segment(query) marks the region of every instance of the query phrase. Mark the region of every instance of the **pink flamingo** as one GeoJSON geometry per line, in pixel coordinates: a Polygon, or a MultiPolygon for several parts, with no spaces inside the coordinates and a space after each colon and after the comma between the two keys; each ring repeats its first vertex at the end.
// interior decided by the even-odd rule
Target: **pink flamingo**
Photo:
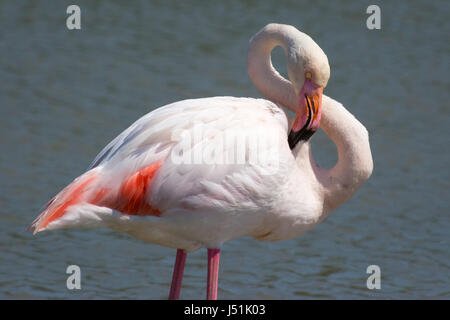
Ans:
{"type": "Polygon", "coordinates": [[[186,254],[201,248],[208,248],[207,299],[216,299],[220,250],[223,243],[239,237],[249,235],[260,241],[275,241],[297,237],[325,219],[334,208],[346,201],[371,174],[373,166],[367,129],[338,102],[322,94],[331,73],[327,57],[320,47],[307,35],[288,25],[268,24],[250,40],[248,59],[248,72],[255,85],[268,100],[248,98],[220,97],[186,100],[167,105],[151,112],[139,119],[104,148],[85,172],[54,197],[32,224],[35,233],[45,230],[80,227],[91,228],[104,227],[127,233],[144,241],[178,249],[175,264],[169,299],[179,299],[186,254]],[[309,138],[320,126],[336,144],[338,151],[338,163],[329,170],[317,166],[310,152],[309,138]],[[287,56],[288,81],[273,68],[269,55],[275,46],[282,46],[287,56]],[[239,155],[235,139],[222,139],[225,132],[245,139],[244,155],[239,155]],[[212,162],[196,156],[212,149],[221,156],[220,161],[212,162]],[[249,161],[250,152],[273,161],[249,161]],[[199,128],[208,133],[191,141],[199,128]],[[262,135],[266,143],[249,143],[262,135]],[[282,108],[295,112],[295,119],[291,119],[282,108]],[[224,157],[235,161],[223,161],[224,157]],[[239,156],[245,161],[236,161],[239,156]]]}

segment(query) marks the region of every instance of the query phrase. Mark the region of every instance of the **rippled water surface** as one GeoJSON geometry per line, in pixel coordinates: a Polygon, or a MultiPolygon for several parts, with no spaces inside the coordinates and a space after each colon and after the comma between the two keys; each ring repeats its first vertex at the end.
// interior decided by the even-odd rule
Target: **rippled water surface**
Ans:
{"type": "MultiPolygon", "coordinates": [[[[245,237],[225,244],[222,251],[219,290],[219,297],[228,299],[395,298],[450,298],[449,273],[449,148],[450,144],[449,79],[449,1],[402,1],[378,2],[382,11],[382,30],[369,31],[366,27],[368,1],[213,1],[205,3],[194,1],[75,1],[82,9],[82,31],[68,31],[65,25],[67,3],[63,1],[0,1],[0,298],[12,299],[49,298],[78,299],[86,298],[167,299],[175,250],[144,243],[125,235],[108,230],[73,230],[50,232],[32,236],[26,229],[44,203],[86,168],[101,148],[136,119],[156,107],[181,99],[219,95],[260,96],[245,73],[248,39],[269,21],[291,24],[311,35],[328,55],[332,73],[326,93],[343,103],[370,131],[375,168],[373,176],[355,196],[315,229],[297,239],[268,244],[245,237]],[[80,265],[82,272],[82,291],[66,290],[66,267],[71,264],[80,265]],[[380,266],[382,275],[381,290],[368,290],[366,268],[373,264],[380,266]]],[[[181,298],[204,298],[206,271],[206,251],[200,250],[188,256],[181,298]]],[[[332,165],[336,158],[335,149],[324,133],[319,132],[312,140],[314,154],[323,165],[332,165]]],[[[275,64],[284,72],[284,58],[281,50],[274,50],[275,64]]]]}

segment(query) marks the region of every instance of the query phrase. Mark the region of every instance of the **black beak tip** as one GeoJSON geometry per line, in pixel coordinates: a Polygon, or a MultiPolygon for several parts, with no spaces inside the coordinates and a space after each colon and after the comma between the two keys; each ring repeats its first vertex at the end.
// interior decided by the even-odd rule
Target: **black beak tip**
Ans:
{"type": "Polygon", "coordinates": [[[311,136],[315,133],[315,130],[312,130],[308,128],[312,120],[312,116],[313,110],[315,111],[316,109],[314,105],[314,101],[312,101],[313,106],[312,107],[307,96],[305,95],[306,100],[307,102],[308,114],[308,118],[306,123],[300,130],[296,132],[291,129],[291,130],[288,136],[288,141],[290,149],[293,150],[296,145],[301,141],[305,141],[309,140],[311,136]]]}
{"type": "Polygon", "coordinates": [[[300,130],[296,132],[291,129],[291,130],[288,136],[288,141],[290,149],[293,150],[296,145],[301,141],[308,141],[315,132],[314,130],[311,130],[304,127],[300,130]]]}

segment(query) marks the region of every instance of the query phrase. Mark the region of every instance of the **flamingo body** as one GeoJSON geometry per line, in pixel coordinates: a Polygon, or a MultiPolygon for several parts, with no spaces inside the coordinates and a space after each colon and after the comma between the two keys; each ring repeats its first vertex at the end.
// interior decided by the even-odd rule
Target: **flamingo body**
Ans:
{"type": "MultiPolygon", "coordinates": [[[[311,228],[320,218],[320,203],[310,184],[306,170],[298,170],[294,156],[287,144],[288,118],[282,109],[272,102],[262,99],[223,97],[214,97],[181,101],[156,109],[139,119],[103,149],[86,172],[60,193],[33,224],[35,232],[65,228],[90,227],[105,227],[128,233],[142,240],[170,247],[183,249],[189,252],[205,247],[217,248],[227,241],[243,236],[250,235],[260,240],[281,240],[295,237],[311,228]],[[274,135],[278,132],[279,140],[274,140],[274,145],[256,145],[258,154],[277,151],[277,168],[270,167],[270,163],[251,163],[247,161],[241,164],[229,163],[174,163],[172,155],[179,145],[190,146],[192,151],[201,144],[205,150],[208,144],[218,144],[217,136],[227,131],[239,134],[239,138],[249,142],[262,132],[260,127],[274,135]],[[194,130],[203,127],[208,136],[202,136],[196,144],[191,141],[185,142],[195,135],[194,130]],[[183,130],[186,135],[176,134],[183,130]]],[[[229,155],[236,152],[236,140],[222,140],[223,144],[218,147],[229,155]]],[[[247,157],[253,150],[245,150],[247,157]]]]}

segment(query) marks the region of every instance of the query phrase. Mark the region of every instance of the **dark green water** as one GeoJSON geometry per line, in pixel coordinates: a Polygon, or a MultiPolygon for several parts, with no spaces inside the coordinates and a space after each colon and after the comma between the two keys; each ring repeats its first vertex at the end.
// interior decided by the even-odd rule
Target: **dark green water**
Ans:
{"type": "MultiPolygon", "coordinates": [[[[65,23],[67,6],[74,2],[58,1],[0,1],[0,298],[12,299],[49,298],[77,299],[94,298],[165,299],[168,295],[175,250],[148,244],[109,230],[75,230],[48,232],[33,236],[25,230],[44,203],[86,168],[101,148],[136,119],[156,107],[181,99],[221,95],[260,96],[245,73],[248,39],[265,24],[272,22],[291,24],[312,36],[328,55],[332,71],[326,94],[342,102],[369,129],[375,166],[373,176],[355,196],[315,229],[297,239],[275,243],[263,243],[244,238],[227,243],[222,250],[218,297],[225,299],[398,298],[450,298],[449,263],[450,110],[449,100],[450,6],[448,1],[401,1],[381,2],[382,30],[369,31],[366,27],[368,1],[211,1],[206,4],[198,1],[75,1],[81,7],[82,31],[68,31],[65,23]],[[66,267],[72,264],[80,265],[82,272],[82,290],[69,291],[66,287],[66,267]],[[373,264],[381,267],[381,290],[367,290],[366,267],[373,264]]],[[[206,252],[202,250],[188,256],[181,298],[205,298],[206,252]]],[[[320,131],[312,140],[315,155],[323,165],[332,165],[336,158],[334,147],[320,131]]],[[[274,53],[275,64],[284,71],[284,58],[280,49],[274,53]]]]}

